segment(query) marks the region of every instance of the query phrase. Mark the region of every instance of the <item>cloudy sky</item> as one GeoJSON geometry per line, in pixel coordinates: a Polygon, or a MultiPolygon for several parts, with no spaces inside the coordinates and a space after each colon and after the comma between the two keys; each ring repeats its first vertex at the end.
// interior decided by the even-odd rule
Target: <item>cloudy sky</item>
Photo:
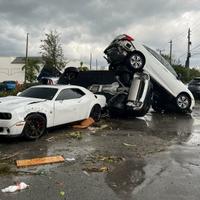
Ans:
{"type": "Polygon", "coordinates": [[[134,37],[136,40],[141,41],[155,49],[162,49],[164,54],[169,54],[169,42],[172,38],[173,44],[173,55],[183,63],[185,62],[187,45],[187,32],[189,27],[191,28],[192,54],[191,61],[191,65],[196,66],[200,66],[200,4],[199,0],[129,0],[124,1],[120,0],[42,0],[38,1],[34,0],[0,0],[0,56],[25,56],[25,47],[26,33],[30,33],[29,38],[29,55],[34,56],[39,55],[40,49],[40,41],[44,38],[44,34],[52,30],[57,30],[61,36],[61,41],[65,56],[69,59],[77,59],[82,60],[86,63],[89,62],[89,56],[92,51],[94,66],[97,59],[101,65],[106,65],[103,56],[103,51],[114,37],[122,33],[126,33],[134,37]]]}

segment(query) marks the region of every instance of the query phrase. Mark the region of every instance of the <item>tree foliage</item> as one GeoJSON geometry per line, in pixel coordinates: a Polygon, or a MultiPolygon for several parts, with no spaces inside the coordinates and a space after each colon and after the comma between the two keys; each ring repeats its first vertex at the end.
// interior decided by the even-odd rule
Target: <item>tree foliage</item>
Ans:
{"type": "Polygon", "coordinates": [[[178,74],[180,75],[180,79],[184,82],[187,83],[195,77],[200,77],[200,71],[196,69],[192,68],[193,69],[187,68],[183,67],[185,66],[179,65],[173,65],[173,67],[177,73],[178,74]]]}
{"type": "Polygon", "coordinates": [[[80,65],[80,67],[78,67],[79,71],[89,71],[88,67],[84,66],[83,67],[83,62],[81,60],[80,65]]]}
{"type": "MultiPolygon", "coordinates": [[[[172,60],[172,66],[178,75],[179,75],[181,80],[185,83],[187,83],[195,77],[199,76],[200,78],[200,71],[196,69],[192,68],[185,68],[185,66],[181,65],[180,60],[177,60],[177,59],[173,57],[172,60]]],[[[170,59],[169,55],[162,55],[169,63],[170,59]]]]}
{"type": "Polygon", "coordinates": [[[28,59],[27,61],[27,65],[25,64],[22,68],[22,70],[25,70],[25,78],[28,82],[32,83],[36,80],[37,76],[37,72],[38,73],[40,69],[40,64],[39,66],[40,61],[36,59],[28,59]]]}
{"type": "Polygon", "coordinates": [[[60,35],[56,32],[58,31],[50,31],[50,33],[46,33],[45,36],[46,38],[43,40],[41,40],[42,43],[40,47],[43,60],[45,61],[45,66],[50,67],[56,68],[56,69],[60,70],[64,68],[66,64],[64,60],[64,56],[61,44],[60,43],[60,35]]]}

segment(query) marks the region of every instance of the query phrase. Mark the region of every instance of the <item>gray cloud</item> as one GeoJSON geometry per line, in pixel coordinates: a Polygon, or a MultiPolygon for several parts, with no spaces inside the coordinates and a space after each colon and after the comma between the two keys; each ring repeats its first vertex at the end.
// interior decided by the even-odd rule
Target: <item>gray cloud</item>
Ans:
{"type": "MultiPolygon", "coordinates": [[[[40,40],[44,37],[44,33],[52,29],[58,30],[61,34],[64,51],[65,55],[71,58],[84,59],[88,60],[89,51],[92,51],[99,61],[105,64],[102,58],[103,56],[103,50],[116,35],[122,33],[128,33],[134,35],[137,39],[148,43],[155,48],[165,48],[167,54],[168,43],[170,39],[177,35],[174,45],[174,52],[179,56],[185,52],[186,34],[189,26],[196,27],[200,26],[197,22],[200,18],[199,10],[200,6],[197,0],[168,0],[150,0],[152,1],[130,0],[125,1],[117,0],[89,0],[85,1],[81,0],[43,0],[39,1],[27,0],[0,0],[0,55],[24,55],[24,44],[27,31],[30,33],[30,53],[36,55],[39,53],[40,40]],[[181,36],[179,35],[185,32],[185,35],[181,36]],[[176,40],[180,40],[178,44],[176,40]]],[[[196,44],[200,43],[198,39],[198,28],[191,34],[196,44]]]]}

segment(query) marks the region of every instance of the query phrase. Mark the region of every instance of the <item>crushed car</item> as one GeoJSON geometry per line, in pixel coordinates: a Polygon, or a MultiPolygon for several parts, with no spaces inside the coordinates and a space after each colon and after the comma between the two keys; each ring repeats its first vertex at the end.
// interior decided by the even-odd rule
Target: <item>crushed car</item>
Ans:
{"type": "Polygon", "coordinates": [[[32,140],[38,138],[44,134],[47,128],[82,120],[91,117],[96,121],[100,120],[101,114],[101,109],[105,107],[106,103],[106,98],[102,95],[95,95],[91,92],[85,88],[79,86],[67,85],[40,85],[31,87],[18,94],[18,96],[9,96],[0,98],[0,135],[12,136],[17,135],[22,135],[28,139],[32,140]]]}
{"type": "Polygon", "coordinates": [[[140,43],[131,37],[125,34],[116,37],[104,51],[106,60],[108,61],[109,67],[107,74],[108,77],[104,76],[105,72],[101,71],[76,72],[75,69],[70,71],[68,68],[61,76],[61,80],[66,80],[65,82],[89,87],[90,90],[99,94],[104,94],[107,98],[108,109],[109,109],[111,115],[123,115],[144,116],[148,111],[151,105],[156,112],[168,112],[191,113],[195,103],[193,95],[181,81],[173,68],[163,57],[147,46],[140,43]],[[69,74],[73,79],[66,78],[69,74]]]}

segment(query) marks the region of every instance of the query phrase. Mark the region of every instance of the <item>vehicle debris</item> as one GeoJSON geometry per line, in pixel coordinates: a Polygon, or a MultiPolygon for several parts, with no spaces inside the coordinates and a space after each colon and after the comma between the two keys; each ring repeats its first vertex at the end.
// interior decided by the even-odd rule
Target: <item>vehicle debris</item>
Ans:
{"type": "Polygon", "coordinates": [[[82,169],[83,171],[88,172],[108,172],[109,170],[110,169],[106,166],[96,167],[91,166],[93,167],[87,167],[82,169]]]}
{"type": "Polygon", "coordinates": [[[72,126],[74,127],[72,128],[76,128],[83,129],[87,128],[93,124],[95,123],[93,122],[95,122],[93,118],[90,117],[80,122],[80,124],[72,126]]]}
{"type": "Polygon", "coordinates": [[[16,163],[17,167],[26,167],[38,165],[51,164],[55,163],[64,162],[64,157],[62,156],[50,156],[48,157],[36,158],[24,160],[17,160],[16,163]]]}
{"type": "Polygon", "coordinates": [[[3,189],[0,190],[4,193],[12,193],[18,191],[23,190],[29,187],[30,186],[23,182],[20,182],[20,183],[15,184],[17,185],[12,185],[7,187],[3,189]]]}

